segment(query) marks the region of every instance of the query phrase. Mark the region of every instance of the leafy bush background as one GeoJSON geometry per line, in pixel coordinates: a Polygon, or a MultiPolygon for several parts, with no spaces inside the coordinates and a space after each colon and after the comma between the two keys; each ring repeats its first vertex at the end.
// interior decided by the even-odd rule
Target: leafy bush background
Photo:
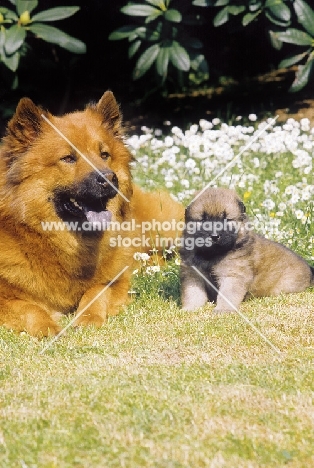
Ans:
{"type": "MultiPolygon", "coordinates": [[[[141,0],[114,2],[104,2],[100,0],[41,0],[33,14],[52,8],[81,8],[72,16],[50,24],[86,44],[86,54],[76,54],[55,43],[46,42],[28,33],[21,50],[18,66],[15,72],[0,62],[0,115],[5,120],[12,114],[19,98],[27,94],[53,111],[59,113],[83,106],[89,99],[98,99],[104,89],[111,88],[120,100],[131,102],[157,90],[168,93],[201,87],[216,86],[232,77],[243,84],[248,77],[275,69],[279,66],[289,66],[299,58],[298,64],[303,75],[300,88],[311,78],[313,65],[313,41],[307,37],[313,37],[311,15],[306,15],[307,29],[298,20],[295,7],[301,0],[277,0],[273,5],[267,0],[221,0],[217,2],[204,0],[168,0],[168,13],[159,14],[156,20],[145,23],[147,16],[128,16],[122,10],[130,4],[143,5],[157,9],[162,0],[141,0]],[[152,50],[158,57],[148,53],[148,61],[143,59],[144,69],[137,64],[140,58],[154,43],[144,39],[137,45],[138,38],[129,41],[127,37],[122,40],[109,40],[116,31],[133,23],[142,28],[150,28],[156,31],[156,25],[162,19],[169,29],[162,31],[162,44],[152,50]],[[301,31],[303,39],[307,44],[296,44],[296,33],[291,34],[290,29],[301,31]],[[164,51],[176,47],[176,54],[164,51]],[[160,55],[160,49],[164,54],[164,60],[160,55]],[[184,60],[179,60],[180,51],[184,60]]],[[[1,8],[15,9],[11,0],[1,0],[1,8]]],[[[31,2],[20,0],[23,5],[31,2]]],[[[306,90],[311,88],[310,80],[306,90]]],[[[298,82],[293,87],[298,89],[298,82]]]]}
{"type": "Polygon", "coordinates": [[[200,50],[204,49],[204,45],[198,36],[192,38],[186,30],[186,26],[200,27],[209,25],[197,8],[215,8],[215,14],[211,25],[216,28],[226,24],[230,31],[234,28],[240,27],[244,28],[258,22],[261,18],[270,41],[275,49],[281,49],[283,43],[287,43],[302,47],[301,53],[294,53],[279,63],[279,67],[289,66],[302,61],[298,68],[295,79],[289,91],[298,91],[306,85],[311,77],[314,61],[314,10],[303,0],[192,0],[188,1],[176,0],[139,0],[135,2],[129,2],[120,9],[122,13],[132,18],[133,22],[114,31],[108,38],[112,40],[129,39],[129,58],[138,55],[133,74],[133,79],[140,79],[155,63],[155,70],[162,84],[168,77],[173,75],[173,67],[177,73],[177,81],[180,82],[180,75],[183,71],[187,73],[192,71],[202,73],[207,79],[208,71],[208,60],[200,50]]]}

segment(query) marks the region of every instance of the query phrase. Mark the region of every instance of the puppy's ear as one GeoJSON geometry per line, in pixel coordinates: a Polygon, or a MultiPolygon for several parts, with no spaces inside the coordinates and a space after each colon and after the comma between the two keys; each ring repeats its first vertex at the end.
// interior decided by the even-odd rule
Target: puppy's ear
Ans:
{"type": "Polygon", "coordinates": [[[25,152],[32,144],[36,138],[40,135],[44,121],[42,117],[42,114],[48,115],[42,108],[36,106],[30,98],[22,98],[19,102],[16,111],[14,115],[8,124],[4,140],[5,156],[9,159],[14,159],[20,154],[25,152]]]}
{"type": "Polygon", "coordinates": [[[190,217],[191,206],[189,205],[188,205],[185,210],[185,220],[189,219],[190,217]]]}
{"type": "Polygon", "coordinates": [[[246,208],[243,202],[241,201],[238,202],[240,210],[242,214],[246,213],[246,208]]]}
{"type": "Polygon", "coordinates": [[[122,132],[122,118],[119,107],[115,98],[111,91],[106,91],[97,104],[95,108],[97,112],[103,116],[103,122],[106,127],[111,131],[112,131],[115,136],[120,136],[122,132]]]}
{"type": "Polygon", "coordinates": [[[246,218],[246,208],[244,204],[241,200],[238,200],[238,204],[241,215],[240,218],[243,222],[246,218]]]}

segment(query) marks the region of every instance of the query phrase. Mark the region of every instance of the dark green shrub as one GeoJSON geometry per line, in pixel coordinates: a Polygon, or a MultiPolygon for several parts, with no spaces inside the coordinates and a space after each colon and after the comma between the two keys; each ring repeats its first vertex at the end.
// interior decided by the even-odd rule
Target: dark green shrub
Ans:
{"type": "Polygon", "coordinates": [[[173,73],[173,67],[182,73],[188,74],[192,71],[208,74],[208,67],[206,59],[201,52],[203,44],[197,37],[190,38],[186,27],[192,25],[203,25],[202,17],[197,13],[201,7],[209,7],[218,10],[213,19],[213,26],[217,27],[227,24],[231,19],[238,21],[239,25],[244,28],[250,24],[261,19],[266,19],[266,25],[272,45],[279,50],[284,42],[305,48],[301,53],[294,54],[286,58],[279,63],[279,67],[287,67],[300,62],[296,76],[290,90],[298,91],[304,87],[313,75],[314,51],[314,11],[305,0],[139,0],[129,3],[121,8],[121,12],[132,17],[135,23],[117,29],[108,38],[112,40],[128,39],[130,43],[129,50],[130,60],[137,55],[137,59],[133,73],[134,81],[142,76],[154,65],[161,84],[173,73]]]}
{"type": "MultiPolygon", "coordinates": [[[[47,22],[51,22],[67,18],[75,14],[79,9],[79,7],[58,7],[33,13],[38,5],[38,0],[10,0],[14,9],[0,7],[0,62],[14,74],[19,66],[21,56],[25,55],[29,46],[27,43],[28,36],[31,35],[50,43],[56,44],[72,53],[81,54],[86,52],[86,46],[82,41],[70,36],[58,28],[45,24],[47,22]]],[[[15,75],[14,86],[17,87],[17,78],[15,75]]]]}
{"type": "Polygon", "coordinates": [[[198,38],[188,36],[187,26],[201,25],[202,20],[200,16],[190,12],[191,2],[183,0],[145,0],[145,2],[137,3],[132,2],[121,8],[121,12],[132,17],[135,23],[119,28],[109,35],[109,40],[129,39],[129,58],[138,57],[133,71],[133,80],[140,79],[154,64],[156,73],[160,82],[164,83],[167,77],[176,71],[180,73],[199,72],[206,76],[208,72],[208,67],[205,57],[200,51],[203,45],[198,38]]]}

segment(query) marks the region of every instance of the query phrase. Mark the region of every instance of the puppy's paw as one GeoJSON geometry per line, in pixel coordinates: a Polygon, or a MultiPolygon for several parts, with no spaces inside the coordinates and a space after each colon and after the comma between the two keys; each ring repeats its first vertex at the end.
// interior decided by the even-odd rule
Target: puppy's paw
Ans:
{"type": "Polygon", "coordinates": [[[102,317],[100,316],[101,315],[84,313],[76,318],[73,325],[74,327],[83,326],[88,326],[92,325],[98,328],[99,328],[104,324],[106,320],[102,317]]]}

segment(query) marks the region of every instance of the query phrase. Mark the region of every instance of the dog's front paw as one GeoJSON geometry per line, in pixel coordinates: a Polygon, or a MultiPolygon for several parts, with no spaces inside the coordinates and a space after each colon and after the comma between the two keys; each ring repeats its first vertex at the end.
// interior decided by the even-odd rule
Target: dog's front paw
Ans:
{"type": "Polygon", "coordinates": [[[60,326],[55,322],[48,317],[42,318],[44,317],[38,317],[34,316],[31,320],[28,320],[26,325],[23,331],[27,332],[31,335],[39,339],[56,336],[61,330],[60,326]]]}
{"type": "Polygon", "coordinates": [[[88,326],[92,325],[98,328],[99,328],[104,324],[106,320],[102,317],[100,315],[88,313],[87,312],[83,314],[78,316],[75,320],[73,325],[76,327],[79,326],[88,326]]]}

